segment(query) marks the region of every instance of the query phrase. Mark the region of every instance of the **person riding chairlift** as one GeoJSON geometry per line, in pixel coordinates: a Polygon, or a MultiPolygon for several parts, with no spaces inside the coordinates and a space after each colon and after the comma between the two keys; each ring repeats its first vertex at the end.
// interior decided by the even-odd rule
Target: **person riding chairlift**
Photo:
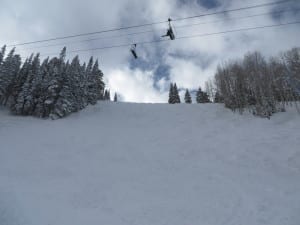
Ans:
{"type": "Polygon", "coordinates": [[[133,44],[130,50],[135,59],[139,58],[138,57],[136,51],[136,44],[133,44]]]}
{"type": "Polygon", "coordinates": [[[172,28],[171,23],[172,20],[170,18],[168,19],[169,23],[169,27],[165,36],[164,34],[162,37],[166,37],[169,36],[171,40],[175,40],[175,35],[172,28]]]}

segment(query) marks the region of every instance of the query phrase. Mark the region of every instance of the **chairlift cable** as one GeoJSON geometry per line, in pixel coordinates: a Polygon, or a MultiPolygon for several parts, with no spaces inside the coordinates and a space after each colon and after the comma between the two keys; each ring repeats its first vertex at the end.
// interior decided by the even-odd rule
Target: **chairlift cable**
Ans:
{"type": "MultiPolygon", "coordinates": [[[[269,25],[253,27],[244,28],[228,30],[219,32],[209,33],[195,34],[197,35],[181,36],[176,38],[176,40],[186,39],[190,39],[202,37],[218,35],[223,35],[228,33],[232,33],[246,31],[261,29],[276,27],[280,27],[284,26],[300,24],[300,21],[294,21],[292,22],[282,23],[269,25]]],[[[132,43],[128,43],[126,44],[114,45],[95,48],[85,49],[80,49],[76,50],[68,51],[68,53],[75,53],[91,51],[95,51],[109,49],[125,47],[128,47],[132,45],[132,43]]],[[[157,39],[157,40],[138,42],[134,43],[137,45],[141,45],[165,42],[169,41],[169,39],[157,39]]],[[[44,54],[40,56],[46,56],[57,55],[57,53],[50,53],[48,54],[44,54]]]]}
{"type": "MultiPolygon", "coordinates": [[[[96,34],[105,33],[130,29],[156,25],[161,24],[168,22],[169,21],[162,21],[158,22],[155,22],[129,26],[116,28],[109,29],[92,32],[76,34],[75,35],[61,36],[47,39],[43,39],[34,41],[30,41],[21,43],[12,44],[7,46],[8,47],[12,47],[28,45],[33,44],[41,43],[59,40],[74,38],[79,37],[92,35],[96,34]]],[[[266,3],[255,5],[244,7],[226,10],[209,13],[180,18],[176,18],[171,21],[180,21],[197,18],[214,15],[220,14],[224,14],[238,11],[251,9],[270,6],[273,5],[283,4],[289,2],[296,1],[298,0],[282,0],[278,1],[266,3]]]]}
{"type": "MultiPolygon", "coordinates": [[[[80,43],[107,39],[112,38],[116,38],[130,36],[138,35],[140,34],[153,33],[156,31],[152,29],[150,30],[143,31],[139,32],[136,32],[111,36],[93,38],[75,41],[63,42],[65,43],[52,44],[46,45],[20,49],[18,50],[24,51],[34,49],[46,48],[51,47],[64,46],[69,44],[80,43]]],[[[256,17],[267,15],[277,15],[285,12],[294,11],[299,11],[300,9],[300,8],[294,8],[296,9],[283,10],[271,12],[256,14],[245,16],[240,17],[228,18],[224,20],[218,20],[189,24],[172,26],[174,27],[175,34],[176,32],[177,34],[176,30],[179,29],[183,29],[189,27],[202,25],[206,24],[210,24],[217,23],[225,21],[239,20],[244,19],[256,17]]],[[[161,30],[165,30],[163,29],[158,29],[161,30]]]]}

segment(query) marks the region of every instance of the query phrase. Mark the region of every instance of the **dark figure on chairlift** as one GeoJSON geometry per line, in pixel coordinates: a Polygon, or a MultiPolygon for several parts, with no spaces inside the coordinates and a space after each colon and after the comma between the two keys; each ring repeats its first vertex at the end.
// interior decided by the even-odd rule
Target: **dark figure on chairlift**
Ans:
{"type": "Polygon", "coordinates": [[[169,25],[169,27],[165,36],[164,34],[162,37],[166,37],[169,36],[171,40],[175,40],[175,35],[172,28],[171,23],[172,19],[171,21],[171,18],[168,19],[169,25]]]}
{"type": "MultiPolygon", "coordinates": [[[[162,37],[170,37],[171,40],[175,40],[175,35],[172,28],[171,23],[172,19],[171,21],[171,18],[168,19],[169,25],[169,27],[165,36],[164,34],[162,37]]],[[[135,59],[139,58],[138,57],[136,52],[136,48],[137,44],[134,44],[132,45],[130,50],[135,59]]]]}
{"type": "Polygon", "coordinates": [[[135,59],[139,58],[138,57],[136,51],[136,44],[134,44],[132,45],[130,50],[135,59]]]}

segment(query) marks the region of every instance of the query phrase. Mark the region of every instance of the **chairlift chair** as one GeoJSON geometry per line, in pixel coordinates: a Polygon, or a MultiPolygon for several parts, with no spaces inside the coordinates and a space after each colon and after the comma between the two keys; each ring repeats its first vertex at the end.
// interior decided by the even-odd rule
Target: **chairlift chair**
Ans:
{"type": "Polygon", "coordinates": [[[165,36],[164,34],[162,37],[170,37],[171,40],[175,40],[175,35],[172,28],[171,23],[172,19],[171,21],[171,18],[168,19],[169,25],[169,27],[165,36]]]}

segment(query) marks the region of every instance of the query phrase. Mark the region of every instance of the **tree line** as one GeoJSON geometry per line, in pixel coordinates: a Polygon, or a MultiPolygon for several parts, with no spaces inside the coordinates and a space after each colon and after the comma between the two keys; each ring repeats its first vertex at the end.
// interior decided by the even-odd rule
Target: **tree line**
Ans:
{"type": "Polygon", "coordinates": [[[278,56],[267,59],[259,52],[255,52],[246,54],[243,59],[231,61],[218,66],[215,76],[215,87],[216,85],[215,97],[225,104],[226,107],[238,112],[243,113],[245,109],[250,111],[255,115],[266,117],[270,117],[274,113],[280,111],[284,111],[287,104],[296,104],[300,99],[300,48],[294,48],[283,53],[278,56]]]}
{"type": "MultiPolygon", "coordinates": [[[[63,49],[58,57],[47,58],[41,63],[39,54],[32,55],[22,63],[20,55],[16,54],[14,48],[6,55],[5,45],[0,51],[0,104],[9,108],[15,115],[31,115],[43,118],[60,118],[82,109],[91,104],[95,104],[99,100],[111,100],[110,91],[105,89],[102,72],[99,68],[99,62],[91,57],[88,63],[80,63],[79,57],[75,56],[71,61],[66,61],[66,48],[63,49]]],[[[266,59],[260,52],[247,53],[243,59],[230,61],[219,65],[214,78],[214,82],[210,81],[206,82],[204,92],[200,87],[196,93],[196,103],[224,103],[226,108],[243,113],[246,109],[259,116],[269,117],[274,113],[285,110],[285,105],[300,101],[300,48],[294,48],[277,56],[266,59]]],[[[168,104],[174,104],[181,103],[177,83],[170,83],[168,104]]],[[[190,104],[192,100],[190,92],[186,89],[183,102],[190,104]]],[[[116,92],[113,101],[118,101],[116,92]]]]}
{"type": "MultiPolygon", "coordinates": [[[[181,103],[181,102],[178,89],[176,83],[170,83],[169,96],[168,103],[171,104],[177,104],[181,103]]],[[[210,103],[212,102],[207,92],[202,90],[200,86],[196,93],[196,102],[199,103],[210,103]]],[[[191,105],[192,101],[191,95],[188,89],[186,89],[184,97],[184,102],[191,105]]],[[[214,102],[216,102],[215,99],[214,102]]]]}
{"type": "Polygon", "coordinates": [[[66,47],[61,52],[59,57],[47,58],[41,63],[39,54],[33,55],[33,54],[22,63],[20,55],[16,54],[14,48],[5,56],[6,47],[4,45],[0,52],[0,104],[9,108],[11,112],[17,115],[31,115],[43,118],[51,117],[52,119],[60,118],[83,109],[89,104],[94,105],[99,100],[110,100],[110,94],[108,90],[105,90],[105,85],[103,81],[103,74],[99,67],[99,62],[91,57],[88,63],[81,64],[78,56],[76,56],[70,61],[66,61],[66,47]]]}

